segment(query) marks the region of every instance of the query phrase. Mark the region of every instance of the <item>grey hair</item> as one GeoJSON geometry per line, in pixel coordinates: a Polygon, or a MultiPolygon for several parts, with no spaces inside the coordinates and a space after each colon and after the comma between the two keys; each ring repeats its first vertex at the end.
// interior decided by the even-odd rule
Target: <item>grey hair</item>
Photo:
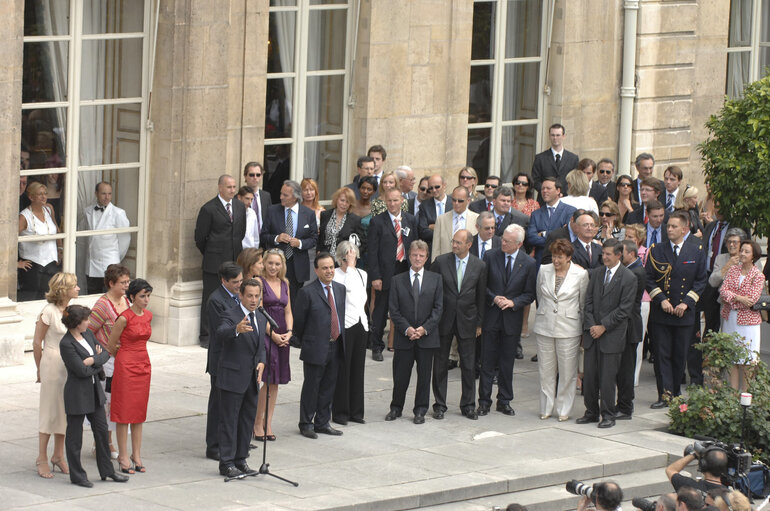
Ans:
{"type": "Polygon", "coordinates": [[[335,259],[340,265],[345,258],[349,251],[353,251],[357,259],[360,257],[360,252],[356,244],[346,240],[338,244],[336,248],[335,255],[335,259]]]}
{"type": "Polygon", "coordinates": [[[301,200],[302,195],[302,191],[299,183],[295,181],[291,180],[286,180],[283,182],[283,186],[287,186],[291,188],[294,196],[297,200],[301,200]]]}
{"type": "Polygon", "coordinates": [[[732,237],[739,237],[741,241],[749,239],[746,233],[743,229],[736,227],[730,227],[726,232],[724,239],[726,240],[732,237]]]}
{"type": "Polygon", "coordinates": [[[490,218],[494,220],[494,215],[489,211],[485,210],[478,214],[476,221],[476,227],[478,228],[480,227],[483,220],[490,219],[490,218]]]}
{"type": "Polygon", "coordinates": [[[410,255],[413,250],[422,250],[426,252],[427,253],[429,253],[429,249],[427,243],[424,241],[419,239],[414,241],[410,244],[409,251],[410,255]]]}
{"type": "Polygon", "coordinates": [[[645,152],[643,152],[636,156],[635,163],[634,163],[637,168],[639,164],[644,160],[652,160],[654,164],[655,159],[652,154],[645,152]]]}
{"type": "Polygon", "coordinates": [[[517,224],[510,224],[505,228],[504,232],[513,233],[517,242],[519,243],[523,243],[525,236],[525,232],[523,227],[517,224]]]}
{"type": "Polygon", "coordinates": [[[396,176],[401,180],[402,180],[408,177],[408,172],[412,171],[411,167],[410,167],[406,165],[400,165],[395,171],[396,176]]]}
{"type": "Polygon", "coordinates": [[[502,185],[495,189],[493,196],[495,200],[496,199],[501,195],[512,197],[514,196],[514,194],[513,190],[510,186],[506,185],[502,185]]]}

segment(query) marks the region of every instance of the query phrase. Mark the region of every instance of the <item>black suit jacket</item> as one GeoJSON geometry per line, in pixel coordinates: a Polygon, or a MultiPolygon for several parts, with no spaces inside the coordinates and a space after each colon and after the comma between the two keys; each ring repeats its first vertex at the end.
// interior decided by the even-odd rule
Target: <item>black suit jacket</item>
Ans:
{"type": "Polygon", "coordinates": [[[409,271],[398,274],[393,279],[389,296],[389,312],[394,325],[394,345],[395,350],[404,349],[411,349],[415,341],[412,341],[404,334],[409,327],[417,328],[422,326],[428,333],[416,341],[419,348],[438,348],[440,344],[439,324],[443,308],[443,287],[440,276],[423,268],[421,282],[418,307],[415,307],[412,284],[409,271]]]}
{"type": "Polygon", "coordinates": [[[487,274],[485,263],[472,253],[469,255],[459,292],[458,290],[456,258],[452,252],[437,257],[431,266],[431,270],[441,275],[443,283],[443,310],[439,330],[441,336],[449,335],[455,325],[458,337],[465,339],[476,337],[476,327],[482,327],[485,309],[486,284],[487,274]]]}
{"type": "MultiPolygon", "coordinates": [[[[624,221],[625,224],[640,224],[647,225],[644,221],[645,213],[645,207],[639,203],[633,211],[627,213],[626,217],[624,221]]],[[[669,212],[665,210],[663,223],[664,225],[664,229],[661,231],[665,231],[665,225],[668,221],[669,217],[669,212]]]]}
{"type": "MultiPolygon", "coordinates": [[[[639,188],[639,183],[638,178],[633,181],[632,194],[634,200],[638,203],[640,203],[639,188]]],[[[661,192],[656,199],[660,201],[665,205],[665,190],[664,183],[662,180],[655,178],[658,182],[661,192]]]]}
{"type": "MultiPolygon", "coordinates": [[[[603,185],[597,181],[591,181],[591,188],[589,192],[589,196],[594,199],[599,207],[609,198],[608,191],[603,185]]],[[[613,183],[609,183],[608,186],[611,184],[613,183]]]]}
{"type": "Polygon", "coordinates": [[[608,199],[612,199],[614,202],[617,188],[616,183],[613,179],[612,181],[608,182],[605,188],[606,193],[608,199]]]}
{"type": "Polygon", "coordinates": [[[495,216],[496,225],[495,234],[496,235],[501,237],[506,227],[507,227],[511,224],[517,224],[523,227],[526,232],[529,222],[529,217],[517,210],[513,209],[504,215],[501,223],[497,226],[497,213],[493,210],[492,212],[495,216]]]}
{"type": "Polygon", "coordinates": [[[583,345],[585,349],[589,349],[598,341],[601,353],[623,353],[627,342],[627,331],[630,319],[634,310],[634,303],[638,284],[637,279],[632,271],[620,264],[616,270],[609,284],[605,287],[604,282],[606,269],[603,265],[591,273],[586,295],[584,311],[584,326],[583,345]],[[590,327],[601,324],[607,330],[597,339],[593,339],[589,332],[590,327]]]}
{"type": "Polygon", "coordinates": [[[194,236],[196,246],[203,256],[202,268],[204,272],[216,274],[220,265],[224,262],[236,260],[242,249],[242,241],[245,235],[246,225],[246,209],[242,202],[235,199],[231,201],[233,216],[232,222],[218,195],[201,207],[197,218],[194,236]]]}
{"type": "Polygon", "coordinates": [[[484,260],[487,266],[486,308],[484,324],[484,328],[492,330],[501,330],[507,335],[511,335],[520,330],[523,319],[523,309],[534,301],[536,294],[536,278],[537,270],[535,260],[528,256],[521,247],[516,256],[511,274],[506,283],[505,274],[505,262],[506,254],[500,249],[496,249],[486,252],[484,260]],[[503,311],[493,303],[494,296],[502,296],[514,301],[514,307],[503,311]]]}
{"type": "MultiPolygon", "coordinates": [[[[576,154],[564,149],[559,166],[557,167],[551,147],[542,152],[537,154],[534,160],[531,173],[535,189],[540,192],[543,179],[547,177],[555,177],[561,188],[563,195],[567,193],[566,175],[572,170],[576,168],[579,162],[579,158],[576,154]]],[[[538,195],[538,201],[542,207],[543,202],[541,197],[538,195]]]]}
{"type": "Polygon", "coordinates": [[[602,247],[600,244],[592,242],[590,261],[587,252],[582,241],[577,237],[573,243],[574,251],[571,261],[581,266],[586,270],[590,270],[599,266],[602,265],[602,247]]]}
{"type": "MultiPolygon", "coordinates": [[[[220,284],[210,296],[207,302],[206,309],[206,313],[208,317],[210,331],[216,332],[220,323],[221,318],[230,310],[239,310],[238,303],[232,298],[224,287],[220,284]]],[[[210,342],[207,357],[207,361],[206,372],[216,376],[220,356],[222,349],[222,345],[218,336],[215,335],[210,337],[210,342]]]]}
{"type": "MultiPolygon", "coordinates": [[[[262,214],[260,225],[264,224],[264,217],[267,211],[272,204],[270,193],[262,189],[260,189],[255,192],[255,200],[257,196],[260,203],[260,207],[262,214]]],[[[255,212],[255,214],[260,215],[256,208],[254,208],[252,202],[252,208],[255,212]]]]}
{"type": "MultiPolygon", "coordinates": [[[[479,246],[480,242],[478,233],[473,237],[470,253],[477,256],[477,257],[481,258],[479,250],[479,246]]],[[[501,239],[499,236],[493,235],[492,239],[491,237],[492,246],[486,250],[489,250],[501,247],[501,239]]]]}
{"type": "MultiPolygon", "coordinates": [[[[435,225],[437,219],[436,210],[436,200],[432,197],[420,203],[420,208],[418,216],[420,231],[420,238],[430,244],[432,242],[433,234],[433,229],[428,227],[431,225],[435,225]]],[[[452,197],[448,195],[446,197],[446,204],[444,209],[444,213],[452,210],[452,197]]]]}
{"type": "MultiPolygon", "coordinates": [[[[310,280],[310,265],[308,250],[315,247],[318,239],[318,228],[315,213],[310,209],[300,204],[298,209],[296,231],[295,237],[301,241],[301,249],[295,247],[293,256],[286,264],[293,264],[296,277],[299,282],[310,280]]],[[[275,238],[281,233],[285,232],[285,208],[280,203],[272,205],[268,210],[263,225],[260,238],[260,245],[268,249],[276,247],[282,250],[286,247],[286,243],[276,243],[275,238]]]]}
{"type": "Polygon", "coordinates": [[[643,329],[641,311],[641,302],[646,286],[646,272],[644,267],[640,258],[638,258],[627,267],[634,275],[637,279],[637,288],[634,302],[634,306],[632,315],[628,325],[627,336],[627,343],[634,344],[641,341],[643,329]]]}
{"type": "Polygon", "coordinates": [[[468,207],[468,209],[476,213],[480,213],[487,210],[486,197],[478,200],[471,203],[468,207]]]}
{"type": "MultiPolygon", "coordinates": [[[[298,293],[295,308],[299,313],[295,317],[293,328],[295,334],[301,343],[300,359],[308,364],[322,365],[326,362],[331,334],[331,310],[323,284],[317,279],[308,285],[301,288],[298,293]]],[[[336,342],[342,342],[345,349],[345,305],[346,293],[345,286],[333,280],[332,285],[340,330],[340,336],[336,342]]]]}
{"type": "Polygon", "coordinates": [[[266,362],[265,345],[267,319],[259,312],[255,311],[255,321],[258,332],[246,332],[236,335],[236,325],[244,319],[245,314],[240,306],[226,311],[223,315],[219,326],[215,332],[221,345],[221,349],[216,376],[216,387],[225,391],[242,394],[246,391],[252,378],[256,384],[257,374],[256,370],[257,364],[266,362]]]}
{"type": "MultiPolygon", "coordinates": [[[[84,415],[94,412],[98,406],[103,406],[105,402],[105,396],[99,380],[104,378],[103,365],[109,360],[109,354],[105,348],[101,354],[94,354],[94,364],[88,367],[82,362],[91,355],[74,338],[68,331],[60,341],[59,348],[61,356],[67,371],[67,378],[64,388],[64,399],[65,411],[67,415],[84,415]]],[[[91,330],[86,330],[83,334],[84,338],[94,352],[97,342],[91,330]]]]}
{"type": "MultiPolygon", "coordinates": [[[[338,233],[336,243],[338,245],[343,241],[348,240],[351,234],[356,234],[359,240],[363,242],[365,238],[361,224],[361,217],[352,213],[348,213],[344,223],[338,233]]],[[[326,238],[326,230],[332,215],[336,215],[335,210],[332,209],[321,212],[320,221],[320,228],[318,242],[318,246],[320,250],[329,251],[330,247],[331,241],[326,238]]],[[[366,253],[365,248],[361,248],[361,252],[366,253]]]]}
{"type": "MultiPolygon", "coordinates": [[[[370,223],[367,239],[368,243],[367,250],[369,261],[368,269],[370,281],[381,280],[383,289],[389,289],[396,265],[396,258],[397,240],[394,226],[390,219],[390,212],[386,211],[373,217],[370,223]]],[[[418,225],[414,216],[402,211],[401,218],[402,239],[405,252],[405,261],[408,261],[409,245],[418,238],[418,225]],[[404,231],[408,228],[408,233],[404,231]]]]}
{"type": "MultiPolygon", "coordinates": [[[[552,263],[552,255],[550,249],[551,244],[558,239],[565,239],[570,241],[571,237],[569,231],[569,227],[565,225],[565,226],[552,230],[547,235],[545,241],[543,253],[540,264],[548,264],[552,263]]],[[[574,253],[573,255],[573,261],[574,259],[574,253]]]]}

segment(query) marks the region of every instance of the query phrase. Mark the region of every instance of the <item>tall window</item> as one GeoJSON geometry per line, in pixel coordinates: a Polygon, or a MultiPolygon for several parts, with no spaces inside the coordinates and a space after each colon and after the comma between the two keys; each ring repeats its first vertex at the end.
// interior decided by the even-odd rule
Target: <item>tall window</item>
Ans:
{"type": "MultiPolygon", "coordinates": [[[[149,6],[142,0],[25,0],[21,138],[22,142],[21,187],[38,182],[44,185],[56,228],[33,222],[18,238],[28,252],[52,240],[57,240],[59,269],[77,274],[83,295],[87,289],[85,279],[87,264],[97,253],[88,247],[95,232],[117,234],[125,254],[121,261],[134,273],[141,267],[143,211],[145,171],[144,157],[145,135],[143,127],[146,105],[149,6]],[[125,211],[129,223],[127,227],[102,231],[100,226],[87,223],[85,212],[97,205],[95,186],[102,181],[110,183],[112,191],[111,203],[125,211]]],[[[30,202],[23,192],[20,196],[20,210],[30,202]]],[[[30,295],[20,292],[18,300],[31,299],[30,295]]]]}
{"type": "Polygon", "coordinates": [[[515,173],[529,170],[537,150],[542,106],[541,96],[544,68],[544,49],[543,32],[544,9],[547,3],[539,0],[474,0],[468,131],[468,148],[467,163],[477,171],[481,182],[488,175],[501,175],[504,181],[510,181],[515,173]]]}
{"type": "Polygon", "coordinates": [[[741,97],[746,85],[767,75],[770,64],[770,0],[731,0],[727,63],[726,94],[732,98],[741,97]]]}
{"type": "Polygon", "coordinates": [[[347,36],[351,20],[350,2],[343,0],[270,0],[266,108],[265,152],[264,160],[268,176],[265,188],[276,196],[284,180],[291,178],[298,181],[306,176],[318,181],[321,199],[328,199],[340,186],[345,153],[347,116],[345,106],[348,83],[348,65],[347,36]]]}

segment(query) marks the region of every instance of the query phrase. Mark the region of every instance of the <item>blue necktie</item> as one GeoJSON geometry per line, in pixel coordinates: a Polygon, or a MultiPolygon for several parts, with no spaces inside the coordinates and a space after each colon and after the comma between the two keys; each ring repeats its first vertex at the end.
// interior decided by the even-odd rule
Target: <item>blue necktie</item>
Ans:
{"type": "Polygon", "coordinates": [[[658,239],[657,238],[657,230],[655,229],[653,229],[652,234],[650,240],[650,246],[651,246],[656,243],[657,243],[658,239]]]}

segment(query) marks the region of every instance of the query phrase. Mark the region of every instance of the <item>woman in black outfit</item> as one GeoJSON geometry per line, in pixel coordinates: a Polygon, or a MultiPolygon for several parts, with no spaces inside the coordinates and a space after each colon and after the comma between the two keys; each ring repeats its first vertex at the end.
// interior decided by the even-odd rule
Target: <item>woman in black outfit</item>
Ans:
{"type": "Polygon", "coordinates": [[[322,211],[320,218],[320,229],[318,243],[320,250],[335,254],[337,245],[343,241],[352,241],[360,248],[364,237],[361,225],[361,218],[352,212],[352,208],[355,203],[355,196],[352,190],[346,186],[336,191],[332,197],[332,209],[322,211]],[[351,235],[356,235],[352,240],[351,235]]]}

